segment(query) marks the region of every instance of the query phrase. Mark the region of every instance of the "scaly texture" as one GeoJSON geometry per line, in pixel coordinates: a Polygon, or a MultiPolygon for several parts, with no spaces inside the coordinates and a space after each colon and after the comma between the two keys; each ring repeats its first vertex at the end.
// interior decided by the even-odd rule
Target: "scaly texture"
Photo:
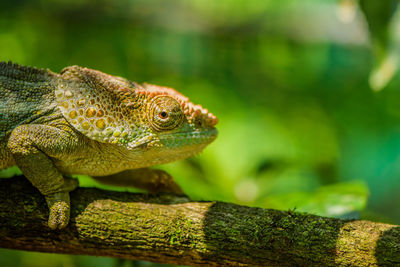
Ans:
{"type": "Polygon", "coordinates": [[[147,167],[186,158],[199,152],[217,137],[217,131],[214,127],[217,122],[216,117],[200,106],[192,103],[185,97],[173,89],[145,84],[141,85],[119,77],[108,75],[98,71],[76,66],[67,67],[58,74],[45,70],[20,66],[16,64],[1,62],[0,69],[0,169],[17,165],[34,186],[45,196],[50,210],[49,225],[51,229],[62,228],[68,224],[70,207],[68,193],[76,188],[77,182],[65,177],[71,174],[84,174],[93,176],[104,182],[142,188],[154,192],[172,192],[181,193],[180,188],[166,172],[146,169],[147,167]]]}
{"type": "Polygon", "coordinates": [[[0,140],[8,133],[17,126],[25,123],[29,123],[38,119],[43,116],[42,113],[47,113],[52,111],[56,105],[53,95],[54,93],[53,87],[50,82],[56,75],[49,71],[26,67],[19,66],[10,62],[5,64],[4,62],[0,64],[0,140]]]}

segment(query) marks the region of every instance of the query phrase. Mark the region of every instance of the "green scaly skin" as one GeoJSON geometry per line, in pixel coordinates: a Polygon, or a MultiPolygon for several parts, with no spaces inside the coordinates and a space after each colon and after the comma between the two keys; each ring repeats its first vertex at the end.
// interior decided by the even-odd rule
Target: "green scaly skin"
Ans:
{"type": "Polygon", "coordinates": [[[49,209],[49,217],[48,224],[51,229],[60,229],[68,226],[70,206],[68,193],[77,187],[77,181],[67,177],[72,174],[85,174],[105,183],[142,188],[152,192],[167,192],[182,193],[180,188],[167,173],[160,170],[153,170],[148,167],[185,158],[198,153],[217,137],[217,131],[214,127],[217,122],[217,118],[199,105],[195,105],[182,95],[173,89],[149,84],[138,84],[119,77],[108,75],[98,71],[76,66],[64,68],[59,75],[48,70],[21,66],[12,63],[0,62],[0,170],[17,165],[34,186],[45,196],[49,209]]]}

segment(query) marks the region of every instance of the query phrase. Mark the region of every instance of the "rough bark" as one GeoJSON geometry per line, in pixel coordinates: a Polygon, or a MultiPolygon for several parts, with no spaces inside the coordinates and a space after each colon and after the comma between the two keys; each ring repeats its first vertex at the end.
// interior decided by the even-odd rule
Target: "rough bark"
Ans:
{"type": "Polygon", "coordinates": [[[0,180],[0,247],[45,252],[106,256],[139,260],[197,266],[203,265],[212,266],[338,266],[391,266],[400,265],[400,226],[358,220],[348,221],[299,213],[247,207],[221,202],[193,202],[184,197],[165,194],[153,196],[142,194],[122,193],[89,188],[80,188],[71,193],[72,205],[71,221],[68,228],[60,231],[51,231],[46,226],[48,211],[43,197],[22,177],[0,180]]]}

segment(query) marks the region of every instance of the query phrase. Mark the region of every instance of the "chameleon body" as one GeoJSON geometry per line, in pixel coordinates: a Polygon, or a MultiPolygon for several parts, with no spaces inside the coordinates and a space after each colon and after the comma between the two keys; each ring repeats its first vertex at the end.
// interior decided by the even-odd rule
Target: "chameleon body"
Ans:
{"type": "Polygon", "coordinates": [[[77,180],[68,177],[72,174],[82,174],[89,175],[100,181],[112,184],[133,186],[153,192],[169,192],[182,193],[179,187],[168,174],[160,170],[149,169],[148,167],[185,158],[200,152],[206,146],[216,138],[217,134],[215,127],[217,118],[199,105],[194,105],[185,96],[170,88],[147,84],[140,84],[94,70],[77,66],[66,67],[58,74],[48,70],[22,66],[8,62],[0,62],[0,170],[16,165],[37,189],[45,196],[49,209],[49,217],[48,224],[51,229],[60,229],[67,226],[70,212],[69,192],[76,188],[77,180]]]}

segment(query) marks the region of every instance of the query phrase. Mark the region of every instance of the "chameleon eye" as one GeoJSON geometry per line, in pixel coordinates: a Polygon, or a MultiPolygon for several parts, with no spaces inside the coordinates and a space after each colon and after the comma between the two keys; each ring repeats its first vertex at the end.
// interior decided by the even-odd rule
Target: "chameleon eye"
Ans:
{"type": "Polygon", "coordinates": [[[159,115],[162,119],[166,119],[168,116],[167,112],[165,111],[161,111],[163,112],[159,113],[159,115]]]}
{"type": "Polygon", "coordinates": [[[157,131],[171,130],[178,127],[182,122],[184,118],[184,114],[178,101],[171,97],[163,95],[165,96],[158,96],[154,97],[149,106],[148,115],[149,113],[149,120],[151,127],[157,131]]]}

